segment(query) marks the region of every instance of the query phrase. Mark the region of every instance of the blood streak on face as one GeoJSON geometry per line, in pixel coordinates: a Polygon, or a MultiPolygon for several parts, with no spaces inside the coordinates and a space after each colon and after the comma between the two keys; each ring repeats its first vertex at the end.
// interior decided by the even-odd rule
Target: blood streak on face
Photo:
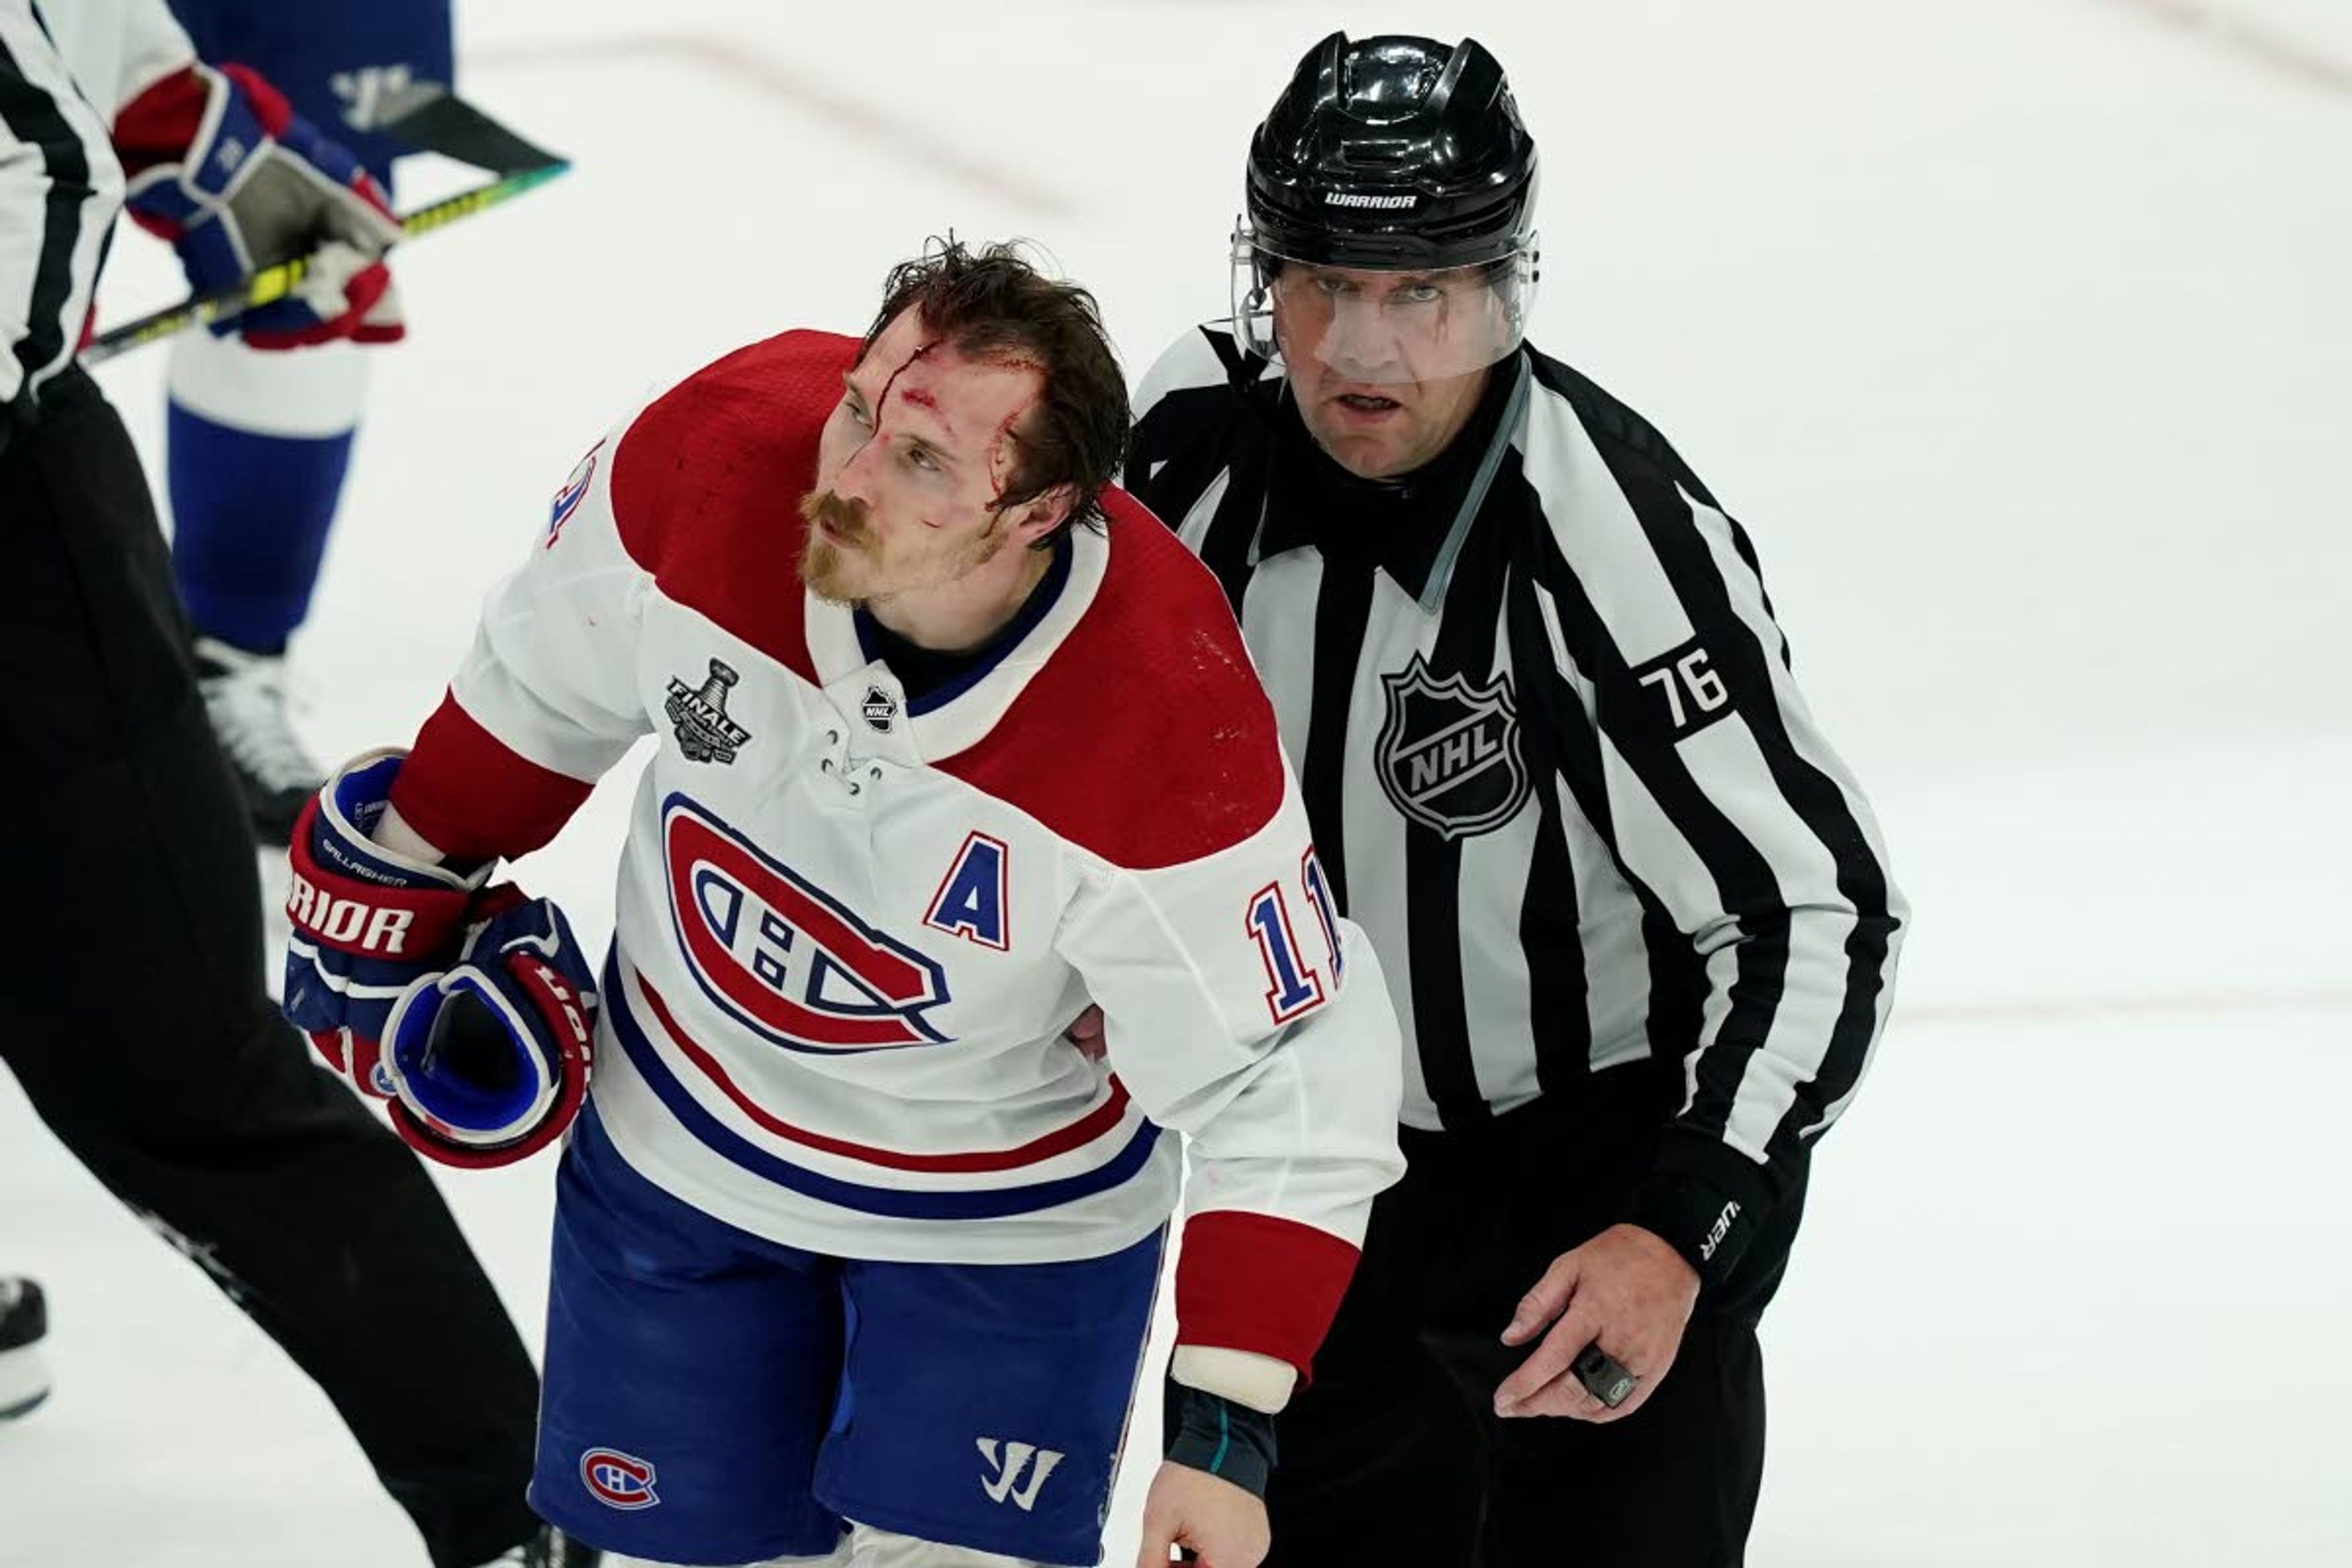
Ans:
{"type": "Polygon", "coordinates": [[[860,603],[950,582],[992,556],[1004,541],[997,504],[1018,467],[1019,426],[1043,393],[1043,376],[1028,362],[971,358],[927,334],[911,310],[890,322],[845,379],[844,395],[828,418],[820,440],[816,489],[802,507],[811,527],[802,563],[802,578],[823,596],[860,603]]]}

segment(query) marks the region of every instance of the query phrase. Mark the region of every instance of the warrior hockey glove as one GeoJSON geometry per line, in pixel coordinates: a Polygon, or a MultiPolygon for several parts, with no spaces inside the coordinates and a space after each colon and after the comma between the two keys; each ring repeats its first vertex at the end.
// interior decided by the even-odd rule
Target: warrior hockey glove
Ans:
{"type": "Polygon", "coordinates": [[[306,809],[293,834],[289,942],[282,1009],[333,1068],[368,1094],[396,1099],[392,1120],[403,1137],[430,1157],[458,1165],[499,1164],[524,1157],[564,1131],[584,1097],[593,992],[588,963],[560,911],[506,885],[481,891],[488,867],[466,875],[399,854],[373,841],[404,755],[390,752],[363,758],[336,773],[306,809]]]}
{"type": "Polygon", "coordinates": [[[394,1090],[392,1121],[404,1141],[441,1163],[478,1167],[502,1165],[526,1157],[562,1134],[579,1112],[588,1084],[593,992],[588,963],[561,910],[549,900],[529,900],[511,885],[501,885],[478,901],[472,913],[488,917],[470,929],[457,965],[410,988],[392,1010],[382,1066],[394,1090]]]}
{"type": "Polygon", "coordinates": [[[456,963],[474,901],[488,876],[487,867],[468,876],[383,848],[370,837],[383,813],[403,754],[386,752],[360,759],[334,774],[299,816],[291,837],[289,914],[291,928],[281,1009],[335,1069],[365,1093],[389,1099],[394,1085],[379,1068],[379,1048],[394,1005],[410,987],[456,963]]]}
{"type": "Polygon", "coordinates": [[[395,341],[405,333],[397,295],[382,256],[403,234],[380,186],[349,152],[295,113],[278,90],[246,67],[197,64],[149,88],[118,115],[113,137],[130,178],[126,205],[136,221],[174,244],[193,288],[200,294],[236,283],[264,268],[317,252],[293,294],[213,327],[219,335],[238,330],[256,348],[282,349],[346,337],[366,343],[395,341]]]}

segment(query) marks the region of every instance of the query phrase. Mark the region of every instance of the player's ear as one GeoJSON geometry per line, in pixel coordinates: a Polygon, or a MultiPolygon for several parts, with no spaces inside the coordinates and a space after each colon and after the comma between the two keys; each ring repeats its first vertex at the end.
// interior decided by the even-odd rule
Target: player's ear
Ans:
{"type": "Polygon", "coordinates": [[[1013,509],[1007,520],[1009,542],[1024,547],[1032,545],[1053,533],[1069,517],[1076,503],[1076,487],[1063,484],[1013,509]]]}

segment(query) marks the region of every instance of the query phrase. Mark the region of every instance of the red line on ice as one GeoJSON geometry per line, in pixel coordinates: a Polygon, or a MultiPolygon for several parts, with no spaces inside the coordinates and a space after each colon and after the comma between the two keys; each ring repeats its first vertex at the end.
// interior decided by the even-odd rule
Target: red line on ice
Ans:
{"type": "Polygon", "coordinates": [[[2111,0],[2148,18],[2236,53],[2260,65],[2326,90],[2352,98],[2352,65],[2332,57],[2301,40],[2200,0],[2111,0]]]}
{"type": "Polygon", "coordinates": [[[515,67],[583,60],[600,63],[665,56],[731,80],[856,134],[902,162],[945,175],[1048,216],[1067,216],[1073,205],[1058,194],[965,153],[908,121],[891,115],[862,100],[836,92],[764,55],[743,40],[686,33],[635,35],[488,46],[462,51],[466,66],[515,67]]]}

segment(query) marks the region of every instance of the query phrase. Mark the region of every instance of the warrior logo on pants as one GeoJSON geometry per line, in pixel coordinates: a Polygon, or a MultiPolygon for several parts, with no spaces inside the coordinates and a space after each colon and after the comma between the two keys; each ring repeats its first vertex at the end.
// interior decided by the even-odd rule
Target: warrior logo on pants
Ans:
{"type": "Polygon", "coordinates": [[[1034,1445],[1018,1442],[1005,1442],[1000,1458],[998,1439],[982,1436],[975,1441],[991,1474],[983,1478],[982,1487],[992,1502],[1002,1503],[1010,1499],[1024,1513],[1032,1510],[1045,1484],[1065,1456],[1060,1452],[1038,1448],[1034,1445]],[[1028,1474],[1027,1485],[1022,1486],[1024,1466],[1028,1474]]]}

